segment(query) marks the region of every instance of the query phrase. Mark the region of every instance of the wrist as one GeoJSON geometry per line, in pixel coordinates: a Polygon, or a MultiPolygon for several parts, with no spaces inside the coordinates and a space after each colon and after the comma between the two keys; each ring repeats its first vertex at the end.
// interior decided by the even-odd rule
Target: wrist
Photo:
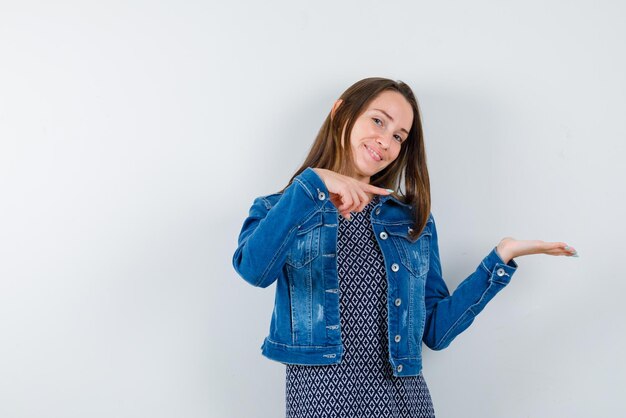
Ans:
{"type": "Polygon", "coordinates": [[[323,168],[313,167],[311,168],[321,179],[323,175],[325,170],[323,168]]]}
{"type": "Polygon", "coordinates": [[[505,264],[507,264],[514,256],[511,251],[509,246],[506,241],[502,241],[497,245],[496,250],[496,252],[505,264]]]}

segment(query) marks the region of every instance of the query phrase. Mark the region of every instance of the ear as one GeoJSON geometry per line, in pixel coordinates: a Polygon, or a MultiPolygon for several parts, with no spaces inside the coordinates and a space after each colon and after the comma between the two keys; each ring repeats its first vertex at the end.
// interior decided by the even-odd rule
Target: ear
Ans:
{"type": "Polygon", "coordinates": [[[336,111],[340,106],[343,102],[343,100],[341,99],[337,99],[334,104],[331,111],[331,119],[333,118],[336,111]]]}

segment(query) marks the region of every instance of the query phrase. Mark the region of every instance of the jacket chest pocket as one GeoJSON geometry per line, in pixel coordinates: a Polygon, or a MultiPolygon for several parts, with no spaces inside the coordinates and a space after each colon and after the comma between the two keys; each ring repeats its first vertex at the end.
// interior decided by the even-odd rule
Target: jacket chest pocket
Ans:
{"type": "Polygon", "coordinates": [[[413,275],[421,276],[427,273],[429,268],[430,244],[431,234],[428,224],[417,239],[411,239],[410,234],[411,228],[405,224],[404,226],[389,226],[385,227],[392,239],[392,241],[398,252],[402,263],[413,275]]]}
{"type": "Polygon", "coordinates": [[[295,239],[288,252],[286,260],[287,264],[295,268],[301,268],[309,263],[319,255],[320,245],[320,235],[323,222],[321,212],[314,215],[304,223],[298,227],[295,239]]]}

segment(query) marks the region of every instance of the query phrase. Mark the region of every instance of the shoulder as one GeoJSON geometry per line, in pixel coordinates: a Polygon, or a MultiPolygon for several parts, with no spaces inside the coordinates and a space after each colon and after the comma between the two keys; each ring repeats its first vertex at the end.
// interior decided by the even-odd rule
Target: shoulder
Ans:
{"type": "Polygon", "coordinates": [[[255,198],[253,204],[253,208],[255,208],[268,211],[273,208],[283,195],[284,194],[280,192],[266,195],[259,196],[255,198]]]}
{"type": "Polygon", "coordinates": [[[311,199],[317,200],[316,198],[320,192],[324,192],[328,195],[328,191],[324,183],[315,171],[311,167],[307,167],[306,169],[292,179],[285,189],[279,192],[262,196],[258,196],[255,200],[255,205],[260,205],[269,210],[278,203],[285,193],[294,188],[294,187],[305,192],[311,199]]]}

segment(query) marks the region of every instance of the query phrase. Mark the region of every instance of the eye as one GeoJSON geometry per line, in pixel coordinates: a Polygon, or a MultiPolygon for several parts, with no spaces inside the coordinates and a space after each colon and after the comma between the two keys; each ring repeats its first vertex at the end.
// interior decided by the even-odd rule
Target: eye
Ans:
{"type": "MultiPolygon", "coordinates": [[[[374,117],[372,119],[376,125],[377,124],[378,126],[382,126],[383,124],[382,120],[378,118],[374,117]]],[[[394,139],[399,143],[402,143],[403,141],[402,137],[399,135],[394,135],[394,139]]]]}

